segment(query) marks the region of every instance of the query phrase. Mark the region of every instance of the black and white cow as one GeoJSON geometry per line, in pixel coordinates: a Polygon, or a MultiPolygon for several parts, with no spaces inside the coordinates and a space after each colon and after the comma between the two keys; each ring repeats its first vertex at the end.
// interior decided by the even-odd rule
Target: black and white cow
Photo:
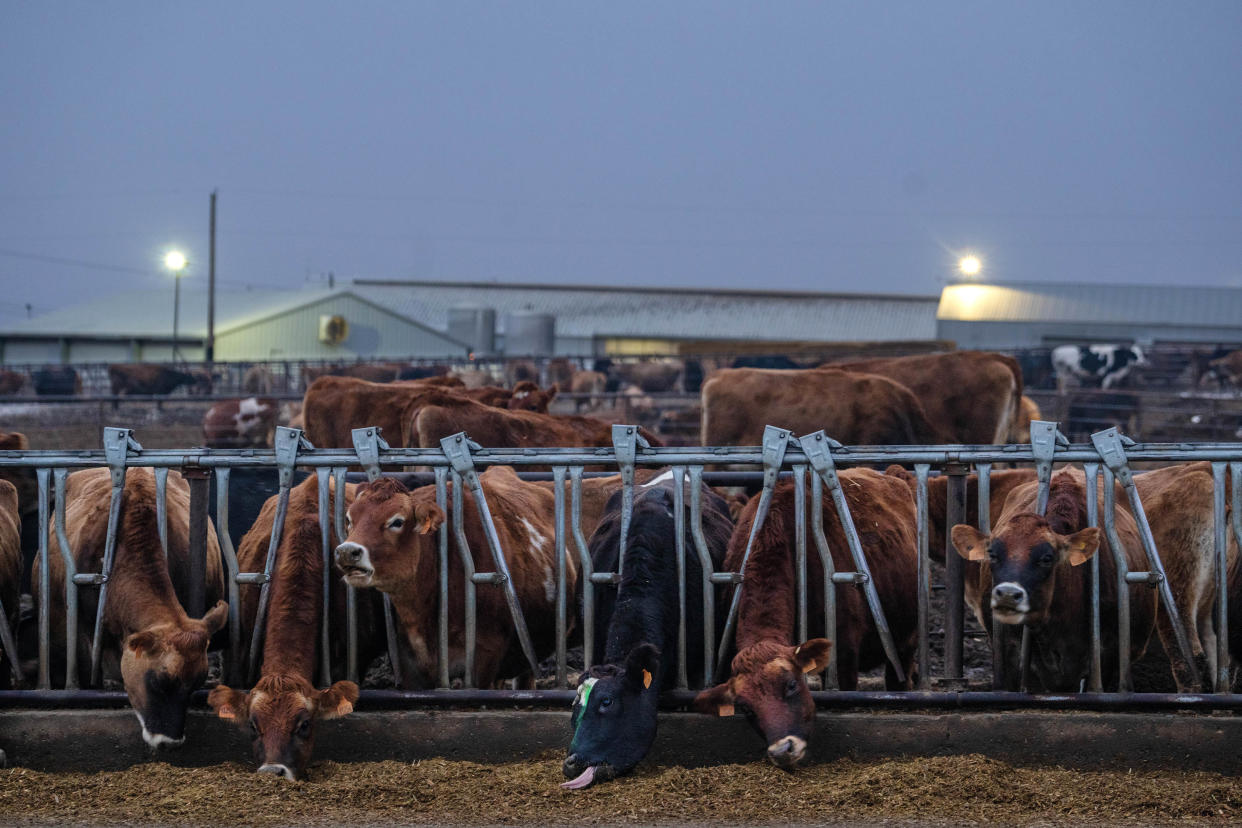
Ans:
{"type": "MultiPolygon", "coordinates": [[[[601,590],[595,617],[595,630],[585,630],[583,635],[593,635],[604,661],[581,675],[572,720],[574,735],[562,769],[569,780],[561,787],[579,789],[628,772],[647,754],[656,734],[657,704],[660,691],[675,686],[679,611],[674,500],[676,485],[668,471],[636,489],[619,590],[601,590]]],[[[688,490],[684,501],[685,519],[687,672],[691,684],[700,686],[711,678],[703,675],[703,631],[702,570],[693,542],[688,490]]],[[[616,571],[620,539],[621,491],[613,494],[589,543],[595,571],[616,571]]],[[[714,569],[721,567],[733,527],[725,500],[703,486],[703,532],[714,569]]],[[[721,621],[722,601],[717,601],[717,630],[721,621]]]]}
{"type": "Polygon", "coordinates": [[[1127,346],[1110,344],[1086,345],[1064,345],[1054,348],[1051,353],[1051,363],[1057,375],[1059,385],[1063,385],[1071,375],[1089,384],[1108,389],[1119,383],[1136,367],[1143,367],[1149,365],[1139,345],[1127,346]]]}

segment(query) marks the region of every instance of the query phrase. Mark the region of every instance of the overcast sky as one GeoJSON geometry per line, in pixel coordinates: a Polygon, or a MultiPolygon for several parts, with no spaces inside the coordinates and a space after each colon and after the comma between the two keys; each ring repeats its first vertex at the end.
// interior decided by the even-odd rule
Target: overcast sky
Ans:
{"type": "Polygon", "coordinates": [[[732,287],[936,294],[961,252],[978,251],[991,279],[1242,285],[1242,2],[777,2],[295,2],[0,2],[0,323],[114,290],[144,288],[171,301],[171,282],[158,268],[164,249],[179,244],[191,259],[187,290],[206,284],[208,193],[219,189],[218,274],[224,289],[245,285],[301,287],[327,273],[352,277],[732,287]]]}

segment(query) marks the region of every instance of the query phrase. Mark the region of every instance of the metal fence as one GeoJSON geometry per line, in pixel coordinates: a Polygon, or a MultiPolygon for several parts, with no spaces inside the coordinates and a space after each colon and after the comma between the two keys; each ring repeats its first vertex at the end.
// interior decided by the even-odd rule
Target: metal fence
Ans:
{"type": "MultiPolygon", "coordinates": [[[[143,450],[128,429],[107,428],[102,452],[0,452],[0,468],[34,468],[38,485],[39,568],[38,669],[36,688],[0,694],[10,701],[57,699],[89,704],[93,693],[57,694],[50,684],[51,636],[48,527],[56,533],[66,574],[66,691],[77,691],[87,665],[87,684],[98,685],[102,631],[126,469],[145,466],[155,469],[158,521],[165,546],[167,470],[179,468],[191,482],[191,590],[188,612],[196,617],[204,611],[208,484],[214,474],[217,491],[217,536],[224,561],[230,610],[225,681],[247,683],[255,679],[273,575],[296,466],[318,471],[318,508],[325,568],[319,674],[330,681],[330,642],[343,633],[347,640],[346,677],[358,681],[358,629],[353,589],[348,590],[346,629],[333,629],[328,597],[332,569],[331,526],[344,527],[345,498],[338,496],[350,467],[362,467],[370,480],[398,467],[427,467],[438,505],[451,517],[438,529],[439,591],[436,691],[367,691],[373,705],[460,704],[507,700],[533,704],[561,704],[571,697],[568,653],[571,593],[581,586],[584,662],[596,663],[592,634],[598,591],[621,583],[620,572],[594,572],[587,539],[594,527],[582,526],[582,486],[587,467],[616,467],[622,481],[621,570],[634,501],[636,468],[669,468],[676,481],[674,503],[681,612],[677,648],[677,689],[667,700],[678,705],[689,701],[686,602],[702,600],[704,611],[704,673],[720,678],[725,671],[751,551],[770,508],[778,479],[792,479],[795,492],[796,633],[800,640],[821,635],[835,642],[836,589],[861,589],[891,665],[900,677],[903,672],[838,474],[838,466],[903,464],[912,467],[916,483],[918,582],[917,688],[911,692],[837,691],[835,663],[828,665],[815,698],[820,705],[1122,707],[1242,708],[1242,695],[1230,693],[1227,578],[1228,530],[1242,540],[1242,443],[1132,445],[1114,428],[1093,435],[1091,444],[1067,444],[1052,422],[1033,423],[1031,445],[844,447],[821,432],[800,436],[769,425],[760,447],[654,448],[644,446],[634,426],[614,426],[612,448],[487,449],[458,434],[441,441],[441,449],[390,449],[374,428],[354,430],[354,450],[312,448],[298,429],[279,428],[274,450],[143,450]],[[1088,520],[1109,538],[1117,573],[1120,683],[1116,691],[1102,687],[1099,554],[1090,561],[1092,669],[1084,694],[1034,694],[1002,691],[1003,658],[994,634],[993,691],[966,691],[963,674],[963,560],[947,553],[944,675],[933,676],[931,653],[931,560],[929,556],[928,480],[934,469],[948,477],[946,530],[966,518],[968,473],[977,473],[979,528],[989,532],[990,476],[994,465],[1033,464],[1040,482],[1040,509],[1045,508],[1053,463],[1081,463],[1086,473],[1088,520]],[[1215,693],[1133,694],[1130,674],[1128,586],[1143,583],[1155,589],[1176,633],[1180,656],[1195,669],[1185,629],[1135,486],[1131,463],[1193,461],[1210,460],[1215,485],[1214,550],[1218,671],[1208,680],[1215,693]],[[502,589],[521,650],[531,670],[538,675],[539,661],[509,569],[507,555],[495,527],[478,470],[497,465],[550,467],[555,499],[556,608],[555,689],[517,692],[474,688],[478,589],[502,589]],[[745,555],[737,571],[714,571],[702,528],[701,482],[736,484],[741,477],[708,469],[721,466],[753,468],[762,485],[745,555]],[[274,469],[278,485],[278,510],[262,572],[241,572],[227,525],[230,472],[239,468],[274,469]],[[65,480],[71,470],[102,466],[111,469],[112,488],[102,572],[77,572],[64,527],[65,480]],[[830,502],[846,537],[854,569],[835,572],[819,507],[810,513],[811,543],[824,571],[824,630],[808,627],[807,478],[811,503],[830,502]],[[465,569],[465,689],[450,690],[448,614],[450,537],[465,569]],[[1129,572],[1115,526],[1114,482],[1121,484],[1139,530],[1148,569],[1129,572]],[[471,491],[496,569],[478,572],[463,526],[463,491],[471,491]],[[75,663],[80,589],[100,591],[89,665],[75,663]],[[242,666],[241,590],[260,590],[248,663],[242,666]],[[718,630],[713,619],[718,586],[734,586],[726,622],[718,630]],[[686,555],[695,554],[703,567],[701,584],[686,583],[686,555]],[[575,553],[581,574],[577,585],[569,577],[568,555],[575,553]],[[681,529],[688,492],[691,547],[681,529]],[[1226,503],[1226,477],[1232,480],[1231,522],[1226,503]],[[1104,509],[1095,506],[1101,478],[1104,509]]],[[[385,599],[390,659],[398,671],[393,611],[385,599]]],[[[8,654],[16,652],[15,638],[0,609],[0,644],[8,654]]]]}

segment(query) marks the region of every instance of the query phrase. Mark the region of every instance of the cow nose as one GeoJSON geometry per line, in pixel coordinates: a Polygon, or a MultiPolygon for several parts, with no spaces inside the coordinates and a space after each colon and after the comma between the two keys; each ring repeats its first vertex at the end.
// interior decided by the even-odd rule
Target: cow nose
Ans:
{"type": "Polygon", "coordinates": [[[997,585],[994,589],[993,594],[994,600],[999,603],[1016,605],[1021,603],[1024,600],[1026,593],[1024,588],[1017,584],[1011,583],[1003,583],[997,585]]]}
{"type": "Polygon", "coordinates": [[[273,764],[265,764],[258,768],[257,772],[261,773],[274,775],[290,781],[294,781],[295,777],[291,770],[285,765],[272,763],[273,764]]]}
{"type": "Polygon", "coordinates": [[[358,544],[350,542],[346,542],[339,545],[336,549],[336,554],[339,560],[346,562],[356,562],[360,557],[363,550],[362,546],[358,544]]]}
{"type": "Polygon", "coordinates": [[[805,754],[806,748],[806,742],[802,739],[792,735],[783,738],[769,745],[767,752],[769,759],[777,766],[783,769],[790,770],[801,761],[805,754]]]}
{"type": "Polygon", "coordinates": [[[576,754],[569,754],[564,761],[562,768],[564,776],[571,779],[581,774],[584,768],[576,754]]]}

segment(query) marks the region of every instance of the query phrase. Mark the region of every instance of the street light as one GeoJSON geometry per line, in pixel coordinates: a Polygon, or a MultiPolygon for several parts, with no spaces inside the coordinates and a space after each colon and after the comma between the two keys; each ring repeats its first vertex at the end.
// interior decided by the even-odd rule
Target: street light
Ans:
{"type": "Polygon", "coordinates": [[[174,362],[180,361],[181,357],[178,346],[179,320],[179,304],[180,284],[187,262],[185,255],[177,250],[171,250],[164,256],[164,265],[173,273],[175,289],[174,294],[173,341],[172,353],[174,362]]]}
{"type": "Polygon", "coordinates": [[[958,266],[959,271],[964,275],[970,277],[976,276],[981,272],[982,266],[981,260],[976,256],[972,254],[963,257],[959,259],[958,266]]]}

